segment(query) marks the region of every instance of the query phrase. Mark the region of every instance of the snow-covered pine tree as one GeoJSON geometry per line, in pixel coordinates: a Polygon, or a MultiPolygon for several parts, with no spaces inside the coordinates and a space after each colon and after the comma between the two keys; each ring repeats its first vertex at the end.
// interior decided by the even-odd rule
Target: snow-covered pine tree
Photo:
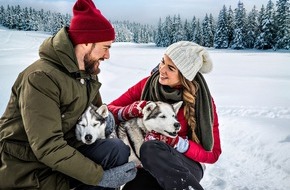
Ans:
{"type": "Polygon", "coordinates": [[[216,30],[214,38],[214,47],[219,49],[222,48],[228,48],[229,44],[229,37],[228,20],[227,9],[225,5],[224,5],[222,9],[219,14],[217,24],[216,30]]]}
{"type": "Polygon", "coordinates": [[[163,19],[159,18],[158,27],[157,25],[157,30],[154,40],[157,47],[161,47],[162,45],[162,40],[163,38],[162,33],[163,35],[162,30],[162,20],[163,19]]]}
{"type": "Polygon", "coordinates": [[[228,17],[227,15],[228,23],[228,32],[229,30],[228,34],[229,42],[229,47],[231,47],[233,41],[234,31],[234,13],[231,7],[231,5],[228,10],[228,17]]]}
{"type": "Polygon", "coordinates": [[[202,33],[203,37],[204,41],[203,39],[203,43],[202,45],[206,47],[212,47],[213,45],[213,40],[214,34],[212,32],[212,26],[210,22],[210,20],[208,15],[207,13],[203,21],[202,26],[202,33]]]}
{"type": "Polygon", "coordinates": [[[259,34],[255,43],[254,47],[258,49],[270,49],[274,48],[275,43],[274,42],[275,36],[276,30],[275,32],[274,17],[274,5],[272,1],[270,0],[269,0],[266,7],[265,13],[262,15],[261,16],[261,26],[259,27],[260,29],[260,34],[259,34]]]}
{"type": "Polygon", "coordinates": [[[216,21],[215,21],[213,16],[210,12],[209,17],[209,22],[212,34],[213,34],[211,41],[212,41],[212,46],[210,47],[213,47],[214,37],[214,36],[216,29],[216,21]]]}
{"type": "Polygon", "coordinates": [[[246,35],[245,42],[246,48],[254,48],[254,44],[256,40],[258,33],[257,35],[258,29],[258,22],[257,20],[258,16],[258,12],[256,8],[256,6],[255,5],[249,13],[247,18],[246,31],[246,35]]]}
{"type": "Polygon", "coordinates": [[[4,21],[5,15],[5,9],[3,5],[1,5],[0,8],[0,23],[2,26],[4,21]]]}
{"type": "Polygon", "coordinates": [[[203,45],[204,43],[204,39],[202,31],[202,28],[200,24],[200,20],[198,18],[196,26],[196,32],[194,38],[194,42],[195,42],[200,45],[203,45]]]}
{"type": "Polygon", "coordinates": [[[172,41],[172,43],[178,42],[179,41],[184,40],[184,32],[181,19],[179,13],[178,15],[173,17],[173,23],[172,38],[173,36],[172,41]]]}
{"type": "Polygon", "coordinates": [[[186,19],[184,23],[183,29],[184,35],[184,40],[191,41],[192,37],[191,38],[192,34],[191,33],[192,29],[190,24],[187,19],[186,19]]]}
{"type": "Polygon", "coordinates": [[[244,4],[240,1],[239,0],[238,6],[235,10],[234,27],[235,27],[234,31],[233,42],[231,46],[231,48],[236,49],[244,49],[245,47],[245,31],[246,15],[246,11],[244,7],[244,4]]]}
{"type": "Polygon", "coordinates": [[[276,4],[277,9],[276,20],[277,31],[276,42],[276,47],[280,49],[290,49],[290,5],[289,0],[278,0],[276,4]]]}
{"type": "Polygon", "coordinates": [[[162,46],[165,47],[166,47],[172,44],[173,42],[173,35],[172,31],[174,31],[173,28],[173,22],[170,16],[167,16],[165,20],[165,23],[164,23],[162,31],[165,33],[163,35],[164,39],[163,37],[163,42],[162,46]]]}
{"type": "Polygon", "coordinates": [[[127,21],[119,21],[111,23],[113,24],[116,30],[115,29],[116,33],[116,37],[115,41],[118,42],[131,42],[133,41],[133,37],[132,33],[129,28],[129,22],[127,21]]]}
{"type": "Polygon", "coordinates": [[[196,34],[196,24],[197,26],[196,21],[196,17],[194,16],[191,21],[190,25],[191,27],[190,26],[191,29],[190,36],[188,40],[194,42],[194,37],[196,34]]]}

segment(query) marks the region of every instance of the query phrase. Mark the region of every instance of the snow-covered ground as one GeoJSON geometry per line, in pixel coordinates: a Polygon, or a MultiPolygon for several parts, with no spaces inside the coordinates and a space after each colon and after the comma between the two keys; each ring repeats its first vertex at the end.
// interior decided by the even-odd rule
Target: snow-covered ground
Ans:
{"type": "MultiPolygon", "coordinates": [[[[206,190],[290,190],[290,51],[268,51],[246,50],[241,51],[233,50],[222,50],[208,49],[214,63],[214,70],[205,76],[216,103],[219,117],[221,140],[223,152],[218,162],[212,165],[207,165],[206,173],[201,183],[206,190]]],[[[108,103],[126,90],[132,85],[150,73],[151,69],[159,63],[165,48],[158,48],[151,44],[114,43],[111,50],[111,59],[102,63],[101,68],[100,80],[103,84],[101,90],[104,102],[108,103]]],[[[4,111],[10,95],[10,89],[20,71],[37,59],[39,46],[45,38],[50,35],[37,32],[28,32],[9,30],[2,27],[0,31],[0,68],[2,72],[0,76],[0,116],[4,111]]]]}

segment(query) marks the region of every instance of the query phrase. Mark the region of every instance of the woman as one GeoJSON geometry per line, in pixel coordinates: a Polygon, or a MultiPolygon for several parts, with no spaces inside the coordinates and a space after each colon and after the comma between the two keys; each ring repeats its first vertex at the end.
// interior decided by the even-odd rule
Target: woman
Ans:
{"type": "Polygon", "coordinates": [[[147,101],[162,101],[172,103],[182,100],[183,105],[176,116],[182,127],[176,138],[172,139],[153,132],[146,134],[145,141],[141,147],[140,152],[140,158],[143,168],[139,168],[135,179],[131,181],[124,186],[123,190],[149,190],[196,189],[203,189],[199,183],[203,176],[204,168],[204,163],[213,163],[217,161],[221,153],[218,119],[214,102],[208,89],[206,82],[201,73],[206,73],[211,71],[212,67],[212,63],[205,48],[192,42],[184,41],[180,41],[169,46],[166,50],[157,70],[152,72],[151,76],[145,78],[139,82],[118,98],[109,104],[109,109],[114,114],[117,123],[135,117],[142,117],[142,109],[146,104],[147,101]]]}

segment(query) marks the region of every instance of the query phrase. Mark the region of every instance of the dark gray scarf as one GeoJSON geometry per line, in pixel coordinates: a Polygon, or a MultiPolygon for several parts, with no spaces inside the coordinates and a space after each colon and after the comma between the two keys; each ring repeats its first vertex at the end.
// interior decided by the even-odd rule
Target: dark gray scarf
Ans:
{"type": "MultiPolygon", "coordinates": [[[[197,92],[195,108],[196,118],[196,125],[195,132],[202,145],[206,151],[211,151],[213,146],[213,115],[211,95],[206,82],[201,73],[198,72],[194,80],[198,83],[199,87],[197,92]]],[[[142,100],[155,101],[161,101],[171,103],[171,104],[182,100],[182,95],[183,89],[175,89],[168,86],[160,85],[159,81],[159,72],[157,71],[150,76],[143,90],[141,98],[142,100]]],[[[188,136],[191,137],[191,130],[188,136]]]]}

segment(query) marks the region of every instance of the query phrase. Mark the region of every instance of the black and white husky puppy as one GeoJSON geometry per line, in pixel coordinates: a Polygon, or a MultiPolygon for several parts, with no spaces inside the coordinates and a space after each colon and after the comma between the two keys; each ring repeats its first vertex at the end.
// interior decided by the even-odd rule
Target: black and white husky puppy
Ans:
{"type": "Polygon", "coordinates": [[[125,122],[121,123],[116,129],[117,137],[119,138],[126,144],[130,147],[131,151],[130,158],[129,156],[129,161],[135,161],[136,165],[140,165],[140,159],[139,161],[140,156],[139,151],[141,146],[144,141],[144,138],[147,132],[153,131],[172,138],[176,137],[178,132],[181,128],[180,124],[177,120],[176,115],[182,104],[182,101],[176,103],[171,105],[167,103],[158,101],[159,102],[148,102],[146,106],[142,109],[143,118],[134,118],[125,122]]]}
{"type": "Polygon", "coordinates": [[[115,123],[114,118],[111,112],[109,112],[107,105],[104,104],[99,107],[97,107],[91,104],[80,117],[77,122],[75,131],[77,140],[81,141],[86,144],[90,144],[94,143],[97,139],[103,139],[107,138],[112,134],[115,129],[115,123]]]}

